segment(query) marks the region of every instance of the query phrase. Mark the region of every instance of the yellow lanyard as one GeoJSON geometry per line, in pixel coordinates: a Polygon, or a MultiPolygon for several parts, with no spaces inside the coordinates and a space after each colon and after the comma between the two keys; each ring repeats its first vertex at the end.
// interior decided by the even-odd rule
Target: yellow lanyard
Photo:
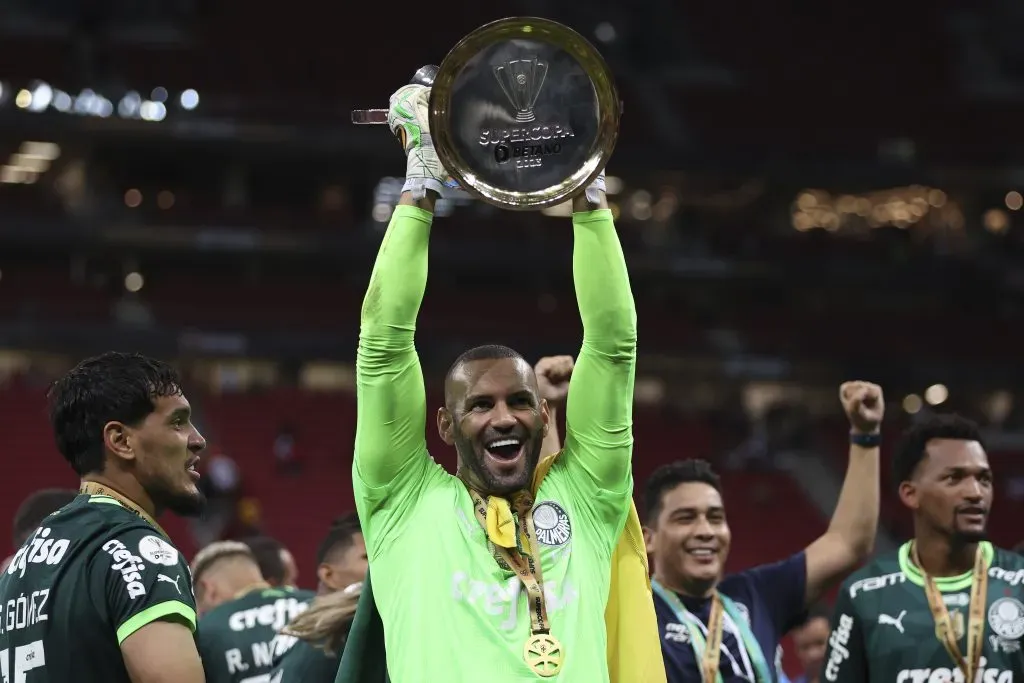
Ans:
{"type": "MultiPolygon", "coordinates": [[[[493,543],[495,558],[515,572],[525,588],[530,606],[531,634],[524,647],[524,659],[533,671],[543,677],[555,676],[560,670],[564,656],[564,648],[558,639],[551,634],[544,596],[541,564],[532,512],[533,497],[524,491],[513,495],[512,504],[518,516],[519,536],[522,548],[505,548],[493,543]]],[[[487,504],[482,495],[473,489],[469,488],[476,516],[483,529],[487,532],[487,504]]]]}
{"type": "Polygon", "coordinates": [[[987,598],[987,571],[982,545],[978,544],[973,568],[967,632],[967,658],[961,652],[951,618],[940,591],[934,580],[924,569],[921,563],[915,541],[912,547],[912,558],[924,577],[926,594],[935,624],[935,636],[945,648],[968,682],[974,681],[980,660],[984,643],[984,627],[985,606],[987,598]]]}
{"type": "Polygon", "coordinates": [[[723,611],[723,603],[716,589],[714,593],[707,628],[708,632],[706,645],[702,658],[702,665],[703,681],[708,682],[717,680],[719,672],[719,665],[724,626],[723,611]]]}

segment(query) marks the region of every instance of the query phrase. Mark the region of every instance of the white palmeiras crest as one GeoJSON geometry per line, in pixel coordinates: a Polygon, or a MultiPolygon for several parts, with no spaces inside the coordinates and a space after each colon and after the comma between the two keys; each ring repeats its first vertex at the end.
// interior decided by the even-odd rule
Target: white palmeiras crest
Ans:
{"type": "Polygon", "coordinates": [[[1007,640],[1019,640],[1024,634],[1024,604],[1012,597],[1002,597],[993,602],[988,611],[988,619],[991,629],[1001,638],[1007,640]]]}
{"type": "Polygon", "coordinates": [[[571,538],[572,533],[570,520],[568,515],[562,507],[553,501],[545,501],[536,505],[533,511],[533,520],[538,540],[544,545],[557,547],[565,545],[571,538]]]}

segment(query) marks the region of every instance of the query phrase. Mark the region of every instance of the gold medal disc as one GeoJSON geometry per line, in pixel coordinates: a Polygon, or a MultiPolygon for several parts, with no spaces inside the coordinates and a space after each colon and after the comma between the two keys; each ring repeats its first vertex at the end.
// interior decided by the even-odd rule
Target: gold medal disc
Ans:
{"type": "Polygon", "coordinates": [[[557,638],[550,634],[532,634],[524,646],[524,659],[529,667],[538,675],[542,677],[550,677],[559,673],[564,656],[563,646],[557,638]]]}

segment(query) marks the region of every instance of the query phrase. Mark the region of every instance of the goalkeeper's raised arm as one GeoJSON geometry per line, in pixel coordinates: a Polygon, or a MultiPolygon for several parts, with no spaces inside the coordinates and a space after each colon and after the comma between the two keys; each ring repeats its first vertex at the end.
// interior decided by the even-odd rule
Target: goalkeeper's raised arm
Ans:
{"type": "Polygon", "coordinates": [[[637,317],[624,256],[606,201],[603,172],[594,184],[573,200],[573,277],[583,329],[583,343],[573,372],[566,408],[566,454],[572,454],[566,465],[578,469],[592,486],[628,496],[631,490],[632,408],[637,346],[637,317]]]}
{"type": "MultiPolygon", "coordinates": [[[[360,491],[373,492],[376,504],[387,494],[393,495],[392,486],[399,474],[417,459],[426,459],[425,424],[426,404],[422,373],[414,342],[416,320],[426,286],[429,236],[434,202],[444,183],[443,171],[432,148],[427,121],[428,87],[408,84],[391,96],[388,124],[399,139],[407,155],[407,174],[403,193],[380,247],[361,310],[360,333],[356,365],[358,410],[353,472],[359,506],[367,504],[360,491]]],[[[360,509],[360,514],[369,519],[368,510],[360,509]]]]}

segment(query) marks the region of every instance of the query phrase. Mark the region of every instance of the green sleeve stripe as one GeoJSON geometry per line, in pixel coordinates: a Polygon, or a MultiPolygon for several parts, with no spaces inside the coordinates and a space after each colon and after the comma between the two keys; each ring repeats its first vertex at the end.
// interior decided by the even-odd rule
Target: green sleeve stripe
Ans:
{"type": "Polygon", "coordinates": [[[196,614],[194,609],[180,601],[173,600],[151,606],[128,619],[117,630],[117,637],[119,645],[132,634],[148,624],[171,615],[183,616],[193,634],[196,630],[196,614]]]}

